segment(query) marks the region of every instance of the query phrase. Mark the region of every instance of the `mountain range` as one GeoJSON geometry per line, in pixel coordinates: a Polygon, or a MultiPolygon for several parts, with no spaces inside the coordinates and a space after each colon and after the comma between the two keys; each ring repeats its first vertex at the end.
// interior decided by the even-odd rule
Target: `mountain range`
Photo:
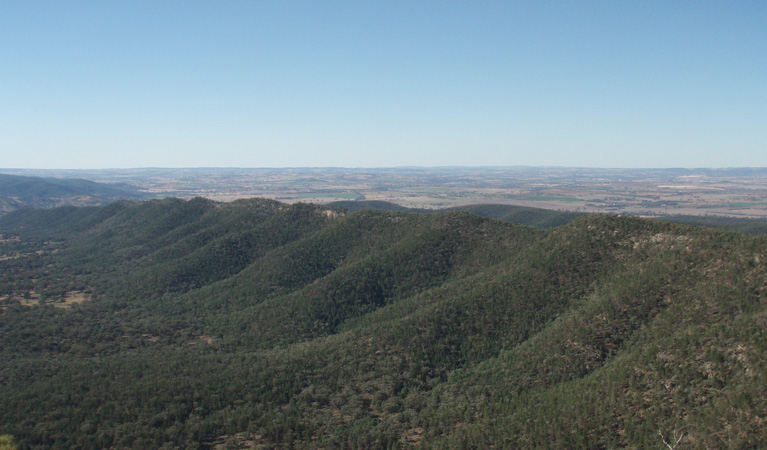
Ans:
{"type": "Polygon", "coordinates": [[[429,213],[282,203],[260,198],[223,203],[198,198],[190,200],[119,201],[106,206],[16,211],[0,217],[0,433],[13,435],[22,448],[529,448],[573,449],[646,448],[763,448],[767,443],[767,240],[761,235],[616,215],[557,216],[554,212],[527,211],[527,222],[547,218],[535,227],[477,215],[500,213],[497,208],[429,213]]]}

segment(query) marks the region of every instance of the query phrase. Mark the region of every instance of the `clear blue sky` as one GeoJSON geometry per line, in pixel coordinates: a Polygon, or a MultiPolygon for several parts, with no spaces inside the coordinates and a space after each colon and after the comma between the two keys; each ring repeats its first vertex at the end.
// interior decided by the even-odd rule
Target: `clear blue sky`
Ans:
{"type": "Polygon", "coordinates": [[[767,166],[767,2],[763,1],[405,1],[7,1],[0,3],[0,168],[243,167],[325,166],[366,167],[464,165],[524,165],[612,167],[712,167],[767,166]]]}

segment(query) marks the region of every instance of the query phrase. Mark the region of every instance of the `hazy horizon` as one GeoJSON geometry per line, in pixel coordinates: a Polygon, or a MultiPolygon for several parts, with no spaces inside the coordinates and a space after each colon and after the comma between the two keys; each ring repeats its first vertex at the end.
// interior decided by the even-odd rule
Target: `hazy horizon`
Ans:
{"type": "Polygon", "coordinates": [[[31,167],[27,168],[13,167],[0,167],[0,173],[7,172],[73,172],[126,171],[201,170],[222,171],[231,170],[342,170],[346,171],[363,170],[409,170],[472,169],[510,169],[531,170],[540,169],[563,170],[604,170],[627,171],[678,170],[693,171],[700,170],[704,171],[749,170],[767,170],[767,166],[682,167],[623,167],[573,166],[493,165],[458,165],[426,166],[405,165],[401,166],[371,166],[367,167],[361,166],[280,166],[267,167],[225,166],[189,166],[163,167],[157,166],[135,167],[72,168],[51,168],[31,167]]]}

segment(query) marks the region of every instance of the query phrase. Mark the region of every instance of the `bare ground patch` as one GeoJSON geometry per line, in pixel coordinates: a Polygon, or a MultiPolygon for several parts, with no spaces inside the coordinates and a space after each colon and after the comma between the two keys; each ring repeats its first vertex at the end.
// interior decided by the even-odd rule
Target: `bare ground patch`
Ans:
{"type": "Polygon", "coordinates": [[[73,291],[66,294],[63,299],[64,300],[53,302],[53,306],[59,308],[70,308],[76,305],[81,304],[87,301],[91,298],[90,294],[80,291],[73,291]]]}
{"type": "MultiPolygon", "coordinates": [[[[33,291],[28,294],[23,296],[17,296],[11,297],[7,295],[3,296],[0,296],[0,303],[5,303],[9,300],[18,300],[21,305],[27,307],[32,307],[41,306],[41,304],[49,304],[57,308],[67,309],[83,303],[91,299],[91,295],[89,293],[81,291],[75,291],[67,292],[62,298],[51,300],[52,299],[47,299],[41,302],[41,296],[37,293],[33,291]]],[[[3,305],[3,309],[5,309],[5,305],[3,305]]]]}

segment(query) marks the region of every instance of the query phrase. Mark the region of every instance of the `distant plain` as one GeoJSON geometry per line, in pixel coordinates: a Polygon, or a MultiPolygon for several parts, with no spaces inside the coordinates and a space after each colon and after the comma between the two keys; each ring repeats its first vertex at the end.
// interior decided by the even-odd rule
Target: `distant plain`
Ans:
{"type": "Polygon", "coordinates": [[[343,200],[385,201],[411,208],[435,209],[474,204],[501,204],[534,207],[563,211],[616,213],[658,217],[677,214],[761,218],[767,217],[767,168],[699,169],[617,169],[538,167],[402,167],[398,168],[208,168],[173,169],[154,168],[99,170],[57,170],[1,169],[3,173],[28,176],[79,178],[100,182],[122,182],[131,184],[153,197],[206,198],[222,201],[256,197],[275,199],[286,203],[305,202],[322,204],[343,200]]]}

